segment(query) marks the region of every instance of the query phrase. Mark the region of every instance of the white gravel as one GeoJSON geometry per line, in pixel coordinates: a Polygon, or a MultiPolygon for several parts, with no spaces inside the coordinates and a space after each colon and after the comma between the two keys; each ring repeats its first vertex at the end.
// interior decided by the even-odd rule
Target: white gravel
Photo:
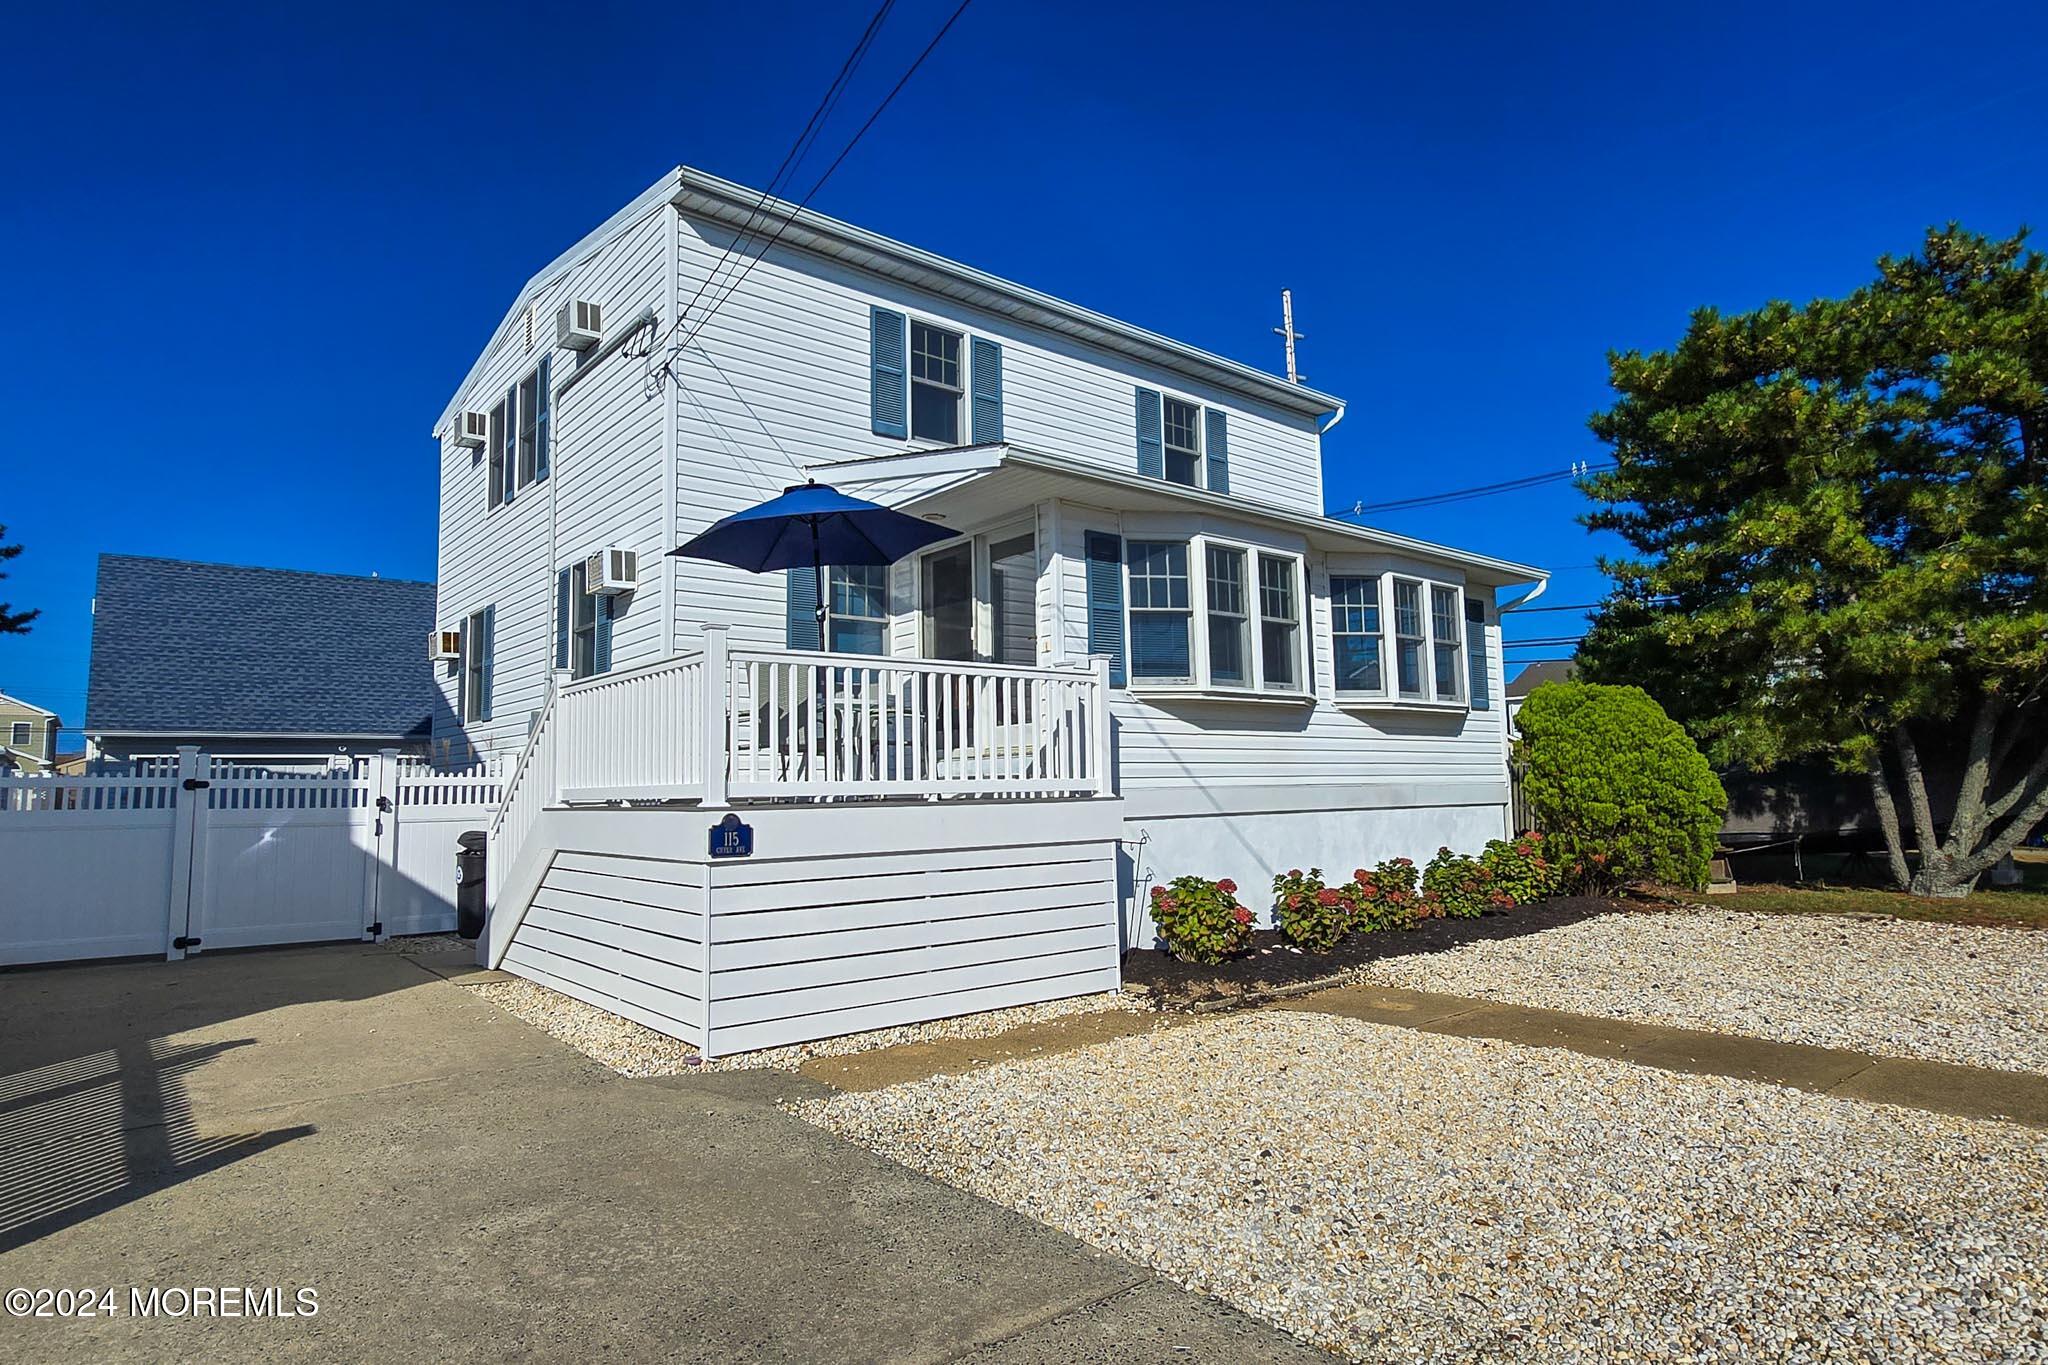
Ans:
{"type": "Polygon", "coordinates": [[[1700,910],[1606,915],[1521,937],[1474,942],[1451,951],[1373,962],[1361,978],[1379,984],[1462,995],[1608,1017],[2024,1072],[2048,1073],[2048,932],[1910,922],[1700,910]]]}
{"type": "Polygon", "coordinates": [[[1026,1024],[1112,1009],[1149,1010],[1141,999],[1114,991],[847,1035],[811,1043],[766,1049],[702,1062],[691,1045],[535,983],[522,980],[475,982],[457,979],[459,984],[621,1075],[632,1077],[668,1076],[706,1071],[749,1069],[793,1069],[809,1058],[841,1056],[930,1039],[991,1037],[1026,1024]]]}
{"type": "Polygon", "coordinates": [[[2048,1241],[2048,1134],[1837,1100],[1751,1082],[1671,1073],[1554,1050],[1428,1034],[1304,1012],[1273,1011],[1222,1019],[982,1070],[796,1106],[809,1119],[937,1178],[1010,1206],[1340,1353],[1367,1360],[2048,1360],[2048,1297],[2039,1258],[2048,1241]]]}

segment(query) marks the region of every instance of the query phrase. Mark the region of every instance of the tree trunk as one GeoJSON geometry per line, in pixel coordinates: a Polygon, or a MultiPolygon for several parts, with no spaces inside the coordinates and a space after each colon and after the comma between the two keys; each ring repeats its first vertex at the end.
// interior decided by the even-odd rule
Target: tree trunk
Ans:
{"type": "Polygon", "coordinates": [[[1911,872],[1904,851],[1897,807],[1883,763],[1882,746],[1876,746],[1871,752],[1867,769],[1874,804],[1885,840],[1889,869],[1895,884],[1902,891],[1910,890],[1911,872]]]}
{"type": "Polygon", "coordinates": [[[2037,754],[1999,796],[1988,798],[1992,783],[2013,745],[1996,743],[1998,723],[2007,706],[1988,697],[1973,720],[1946,841],[1938,839],[1924,772],[1912,736],[1903,724],[1891,735],[1899,757],[1919,855],[1918,868],[1907,878],[1897,806],[1879,754],[1868,765],[1874,801],[1885,834],[1893,879],[1912,894],[1932,898],[1960,898],[1969,895],[1985,872],[2019,845],[2035,825],[2048,818],[2048,748],[2037,754]]]}

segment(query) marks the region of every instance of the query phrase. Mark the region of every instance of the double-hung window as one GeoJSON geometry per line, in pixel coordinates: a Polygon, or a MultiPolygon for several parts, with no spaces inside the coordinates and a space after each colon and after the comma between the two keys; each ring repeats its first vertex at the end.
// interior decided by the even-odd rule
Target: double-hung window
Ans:
{"type": "Polygon", "coordinates": [[[1462,641],[1461,628],[1463,611],[1460,593],[1452,587],[1431,585],[1431,622],[1434,665],[1433,678],[1436,700],[1443,702],[1461,702],[1464,694],[1462,675],[1462,641]]]}
{"type": "Polygon", "coordinates": [[[889,600],[888,567],[876,565],[833,566],[828,570],[830,591],[826,624],[826,648],[835,653],[884,654],[889,600]]]}
{"type": "Polygon", "coordinates": [[[1181,542],[1129,541],[1128,550],[1130,585],[1130,675],[1135,681],[1186,683],[1194,681],[1190,635],[1192,603],[1188,570],[1188,544],[1181,542]]]}
{"type": "Polygon", "coordinates": [[[488,456],[488,507],[492,509],[513,500],[518,491],[547,477],[547,365],[544,359],[542,365],[519,382],[488,412],[487,440],[488,456]]]}
{"type": "Polygon", "coordinates": [[[579,560],[570,567],[570,670],[573,678],[581,679],[597,673],[597,597],[588,591],[584,561],[579,560]]]}
{"type": "Polygon", "coordinates": [[[1382,660],[1382,624],[1379,577],[1375,575],[1353,576],[1331,575],[1331,597],[1335,686],[1339,694],[1379,695],[1386,691],[1382,660]]]}
{"type": "Polygon", "coordinates": [[[486,626],[486,611],[480,610],[468,615],[462,630],[463,647],[461,693],[464,722],[482,721],[489,718],[489,700],[487,692],[488,652],[492,645],[486,626]]]}
{"type": "Polygon", "coordinates": [[[502,400],[489,410],[486,439],[489,455],[489,508],[495,508],[505,502],[509,484],[505,455],[509,401],[502,400]]]}
{"type": "Polygon", "coordinates": [[[1261,686],[1268,691],[1301,692],[1300,661],[1300,598],[1294,559],[1262,553],[1259,557],[1261,648],[1261,686]]]}
{"type": "Polygon", "coordinates": [[[1251,681],[1249,645],[1249,606],[1246,590],[1246,551],[1237,548],[1211,545],[1206,548],[1209,669],[1212,682],[1220,686],[1249,686],[1251,681]]]}
{"type": "Polygon", "coordinates": [[[1417,581],[1397,578],[1393,581],[1396,676],[1400,697],[1426,700],[1427,694],[1424,674],[1424,655],[1427,644],[1422,606],[1422,584],[1417,581]]]}
{"type": "Polygon", "coordinates": [[[910,324],[910,437],[958,445],[961,435],[964,386],[962,382],[962,335],[914,319],[910,324]]]}
{"type": "Polygon", "coordinates": [[[1166,480],[1190,486],[1200,487],[1201,445],[1201,409],[1197,404],[1166,396],[1162,405],[1163,471],[1166,480]]]}
{"type": "Polygon", "coordinates": [[[516,404],[518,411],[517,464],[518,485],[522,488],[534,482],[537,474],[538,396],[538,372],[527,376],[517,387],[516,404]]]}
{"type": "Polygon", "coordinates": [[[16,721],[11,723],[11,746],[20,749],[24,749],[31,743],[31,722],[16,721]]]}

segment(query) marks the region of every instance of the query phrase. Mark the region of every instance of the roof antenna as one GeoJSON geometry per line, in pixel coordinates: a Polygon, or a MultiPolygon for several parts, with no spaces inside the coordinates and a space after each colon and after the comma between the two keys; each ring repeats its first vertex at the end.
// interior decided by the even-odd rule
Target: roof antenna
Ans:
{"type": "Polygon", "coordinates": [[[1285,338],[1286,377],[1291,384],[1301,384],[1304,378],[1297,369],[1296,342],[1305,338],[1305,334],[1298,333],[1294,328],[1294,322],[1291,289],[1283,289],[1281,294],[1283,325],[1272,329],[1274,333],[1285,338]]]}

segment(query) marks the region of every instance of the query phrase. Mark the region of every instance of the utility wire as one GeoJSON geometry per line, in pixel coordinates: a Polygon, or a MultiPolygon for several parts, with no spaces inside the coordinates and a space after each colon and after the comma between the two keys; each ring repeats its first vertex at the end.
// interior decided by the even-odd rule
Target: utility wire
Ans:
{"type": "Polygon", "coordinates": [[[895,0],[884,0],[871,17],[859,40],[846,58],[805,125],[764,188],[760,198],[737,233],[711,267],[686,305],[680,310],[657,345],[657,349],[673,336],[733,255],[752,234],[757,219],[780,190],[786,176],[793,173],[817,139],[878,34],[895,0]]]}
{"type": "Polygon", "coordinates": [[[962,1],[906,71],[802,198],[792,207],[768,242],[756,253],[729,287],[709,305],[676,349],[686,349],[724,305],[740,288],[765,256],[781,239],[788,229],[923,65],[970,6],[972,0],[962,1]]]}
{"type": "Polygon", "coordinates": [[[1411,510],[1528,489],[1578,478],[1616,468],[1612,463],[1596,465],[1581,461],[1567,468],[1473,487],[1378,503],[1359,502],[1330,514],[1334,516],[1358,516],[1366,513],[1411,510]]]}

